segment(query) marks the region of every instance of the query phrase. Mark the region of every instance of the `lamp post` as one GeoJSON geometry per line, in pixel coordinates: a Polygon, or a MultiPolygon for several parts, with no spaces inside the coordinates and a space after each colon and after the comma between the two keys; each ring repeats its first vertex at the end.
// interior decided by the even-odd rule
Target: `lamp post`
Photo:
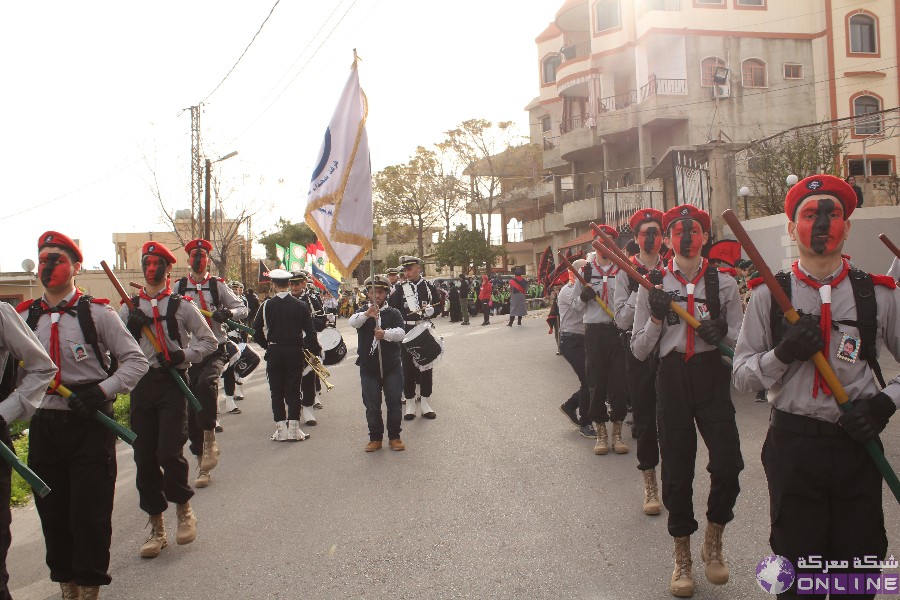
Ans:
{"type": "Polygon", "coordinates": [[[211,195],[210,185],[211,177],[211,164],[221,162],[237,155],[238,151],[234,151],[225,155],[214,161],[207,159],[205,161],[205,193],[204,216],[204,239],[211,241],[210,237],[211,235],[210,211],[211,195]]]}
{"type": "Polygon", "coordinates": [[[743,199],[744,208],[745,216],[745,220],[749,220],[749,216],[748,199],[750,192],[749,187],[744,186],[739,189],[738,193],[743,199]]]}

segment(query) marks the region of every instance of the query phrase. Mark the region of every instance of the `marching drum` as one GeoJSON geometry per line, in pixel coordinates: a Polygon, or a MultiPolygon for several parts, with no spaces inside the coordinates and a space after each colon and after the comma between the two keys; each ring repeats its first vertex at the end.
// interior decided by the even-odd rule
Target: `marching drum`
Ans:
{"type": "Polygon", "coordinates": [[[332,327],[328,327],[318,334],[318,340],[323,350],[324,356],[322,363],[327,366],[335,365],[341,362],[345,357],[347,353],[347,348],[339,331],[332,327]]]}
{"type": "Polygon", "coordinates": [[[260,357],[254,350],[244,343],[237,344],[228,339],[225,345],[225,349],[228,356],[228,366],[233,368],[236,376],[240,378],[245,378],[251,374],[260,363],[260,357]]]}
{"type": "Polygon", "coordinates": [[[414,363],[420,371],[430,370],[437,364],[443,353],[443,338],[436,337],[432,332],[430,323],[420,323],[408,332],[402,342],[403,346],[409,353],[414,363]]]}

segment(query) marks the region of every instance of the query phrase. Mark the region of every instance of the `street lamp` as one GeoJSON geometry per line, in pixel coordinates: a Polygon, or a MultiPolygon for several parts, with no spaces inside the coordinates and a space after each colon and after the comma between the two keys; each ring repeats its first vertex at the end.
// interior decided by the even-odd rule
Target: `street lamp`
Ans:
{"type": "Polygon", "coordinates": [[[786,178],[786,184],[790,187],[791,187],[798,183],[799,179],[797,175],[791,174],[789,174],[786,178]]]}
{"type": "Polygon", "coordinates": [[[750,192],[749,187],[744,186],[739,189],[738,193],[743,199],[744,208],[745,214],[745,220],[749,220],[749,216],[748,199],[750,192]]]}
{"type": "Polygon", "coordinates": [[[204,239],[210,241],[211,231],[210,214],[211,192],[210,188],[211,172],[211,164],[221,162],[237,155],[238,151],[233,151],[225,155],[214,161],[207,159],[205,161],[205,194],[204,217],[204,239]]]}

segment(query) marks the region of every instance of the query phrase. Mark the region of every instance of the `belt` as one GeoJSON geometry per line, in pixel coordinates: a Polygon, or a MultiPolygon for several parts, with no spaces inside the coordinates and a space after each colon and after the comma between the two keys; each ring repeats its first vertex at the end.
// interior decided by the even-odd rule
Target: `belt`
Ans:
{"type": "Polygon", "coordinates": [[[810,437],[848,437],[846,433],[840,425],[824,421],[803,415],[799,415],[783,411],[773,408],[770,415],[770,427],[810,437]]]}
{"type": "Polygon", "coordinates": [[[618,329],[617,324],[610,322],[608,323],[585,323],[585,328],[603,328],[618,329]]]}
{"type": "MultiPolygon", "coordinates": [[[[721,359],[722,353],[718,350],[711,350],[694,354],[686,363],[711,362],[721,365],[721,359]]],[[[661,358],[664,360],[676,360],[680,362],[685,362],[684,358],[687,354],[673,350],[661,358]]]]}
{"type": "MultiPolygon", "coordinates": [[[[162,367],[157,367],[151,366],[149,369],[147,374],[156,377],[161,377],[168,376],[170,372],[168,368],[162,367]]],[[[184,377],[188,370],[176,369],[177,373],[181,376],[184,377]]]]}
{"type": "Polygon", "coordinates": [[[579,333],[567,332],[561,332],[559,337],[574,337],[583,338],[584,334],[579,333]]]}
{"type": "MultiPolygon", "coordinates": [[[[67,421],[77,421],[82,422],[89,421],[71,410],[59,409],[51,409],[37,408],[32,417],[41,420],[50,420],[66,422],[67,421]]],[[[113,417],[112,404],[112,400],[107,403],[110,409],[101,411],[109,417],[113,417]]]]}
{"type": "MultiPolygon", "coordinates": [[[[71,384],[63,382],[61,385],[77,395],[77,394],[86,390],[98,384],[104,380],[96,380],[98,381],[75,384],[71,384]]],[[[62,396],[59,392],[55,390],[49,391],[48,389],[47,395],[57,395],[62,396]]]]}

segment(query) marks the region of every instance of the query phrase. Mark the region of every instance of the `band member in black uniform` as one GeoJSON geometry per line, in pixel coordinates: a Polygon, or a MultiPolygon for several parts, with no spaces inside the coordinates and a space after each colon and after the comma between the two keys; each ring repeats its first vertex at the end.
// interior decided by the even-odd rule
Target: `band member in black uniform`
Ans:
{"type": "Polygon", "coordinates": [[[356,363],[360,368],[361,387],[370,437],[370,442],[364,447],[365,452],[373,452],[382,448],[385,425],[382,415],[382,395],[387,408],[387,426],[390,449],[397,451],[405,450],[405,446],[400,437],[402,419],[401,394],[403,383],[400,343],[405,335],[402,316],[398,310],[389,306],[386,301],[390,285],[384,276],[376,275],[365,282],[371,300],[350,317],[350,325],[358,330],[358,358],[356,363]]]}
{"type": "MultiPolygon", "coordinates": [[[[307,287],[309,275],[305,270],[293,270],[289,282],[291,295],[306,306],[311,316],[316,333],[325,329],[326,319],[324,315],[324,306],[319,295],[311,292],[307,287]]],[[[305,359],[301,364],[304,371],[301,381],[301,420],[308,426],[317,426],[317,421],[312,410],[316,401],[316,386],[318,377],[313,369],[307,366],[305,359]]],[[[310,339],[307,334],[304,338],[304,347],[311,348],[318,346],[318,339],[310,339]]]]}
{"type": "MultiPolygon", "coordinates": [[[[440,296],[434,285],[422,278],[423,262],[420,258],[411,256],[402,256],[401,261],[406,281],[397,285],[389,297],[389,305],[399,310],[404,319],[406,332],[410,331],[421,321],[434,315],[433,305],[440,303],[440,296]]],[[[428,403],[433,387],[433,369],[420,371],[415,364],[411,354],[403,347],[401,352],[404,377],[404,396],[407,402],[404,420],[413,420],[416,415],[416,400],[420,401],[422,417],[432,419],[437,416],[428,403]],[[416,389],[419,385],[419,394],[417,398],[416,389]]]]}
{"type": "Polygon", "coordinates": [[[254,341],[266,350],[267,372],[272,400],[273,418],[277,426],[272,441],[302,441],[310,436],[300,430],[301,396],[301,383],[302,367],[305,363],[304,352],[304,339],[314,341],[316,345],[306,348],[317,356],[321,350],[316,339],[315,329],[307,306],[290,295],[289,288],[290,273],[282,269],[276,269],[269,272],[274,295],[260,306],[254,325],[254,341]]]}

